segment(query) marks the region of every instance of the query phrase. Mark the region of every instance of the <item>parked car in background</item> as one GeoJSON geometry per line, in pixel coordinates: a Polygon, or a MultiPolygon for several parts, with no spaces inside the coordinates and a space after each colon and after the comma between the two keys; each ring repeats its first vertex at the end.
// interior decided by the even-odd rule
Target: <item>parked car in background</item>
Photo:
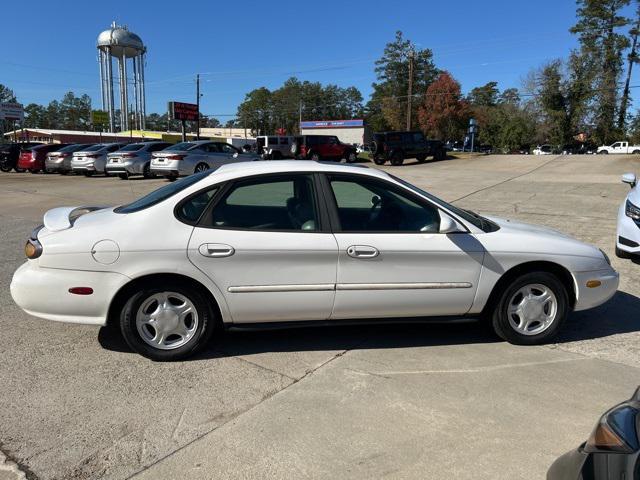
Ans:
{"type": "Polygon", "coordinates": [[[106,170],[107,154],[115,151],[123,147],[124,143],[103,143],[94,145],[85,149],[82,149],[74,153],[71,162],[71,166],[73,173],[80,174],[87,176],[91,176],[97,173],[106,174],[106,170]]]}
{"type": "Polygon", "coordinates": [[[563,455],[554,462],[547,473],[547,480],[640,480],[640,387],[631,398],[607,411],[598,421],[589,438],[576,449],[563,455]]]}
{"type": "Polygon", "coordinates": [[[318,161],[327,160],[339,161],[344,160],[349,163],[357,161],[357,153],[356,149],[353,145],[342,143],[337,136],[331,135],[303,135],[296,136],[290,150],[291,154],[294,158],[318,161]]]}
{"type": "Polygon", "coordinates": [[[108,175],[117,175],[122,179],[127,179],[131,176],[141,175],[145,178],[149,178],[153,176],[151,169],[151,162],[152,154],[173,145],[169,142],[153,141],[146,142],[134,143],[126,145],[114,152],[107,154],[107,158],[106,171],[108,175]]]}
{"type": "Polygon", "coordinates": [[[45,161],[45,171],[49,173],[59,173],[65,175],[72,172],[71,161],[75,152],[92,147],[95,144],[72,144],[65,147],[47,154],[45,161]]]}
{"type": "Polygon", "coordinates": [[[13,169],[17,172],[23,172],[24,170],[18,167],[18,161],[22,150],[27,150],[42,143],[38,142],[22,142],[20,143],[9,143],[0,145],[0,171],[5,172],[9,172],[13,169]]]}
{"type": "Polygon", "coordinates": [[[43,144],[22,150],[18,161],[18,167],[31,173],[37,173],[44,170],[46,157],[51,152],[56,151],[69,145],[67,144],[43,144]]]}
{"type": "Polygon", "coordinates": [[[631,188],[625,200],[620,206],[618,211],[617,224],[616,255],[621,258],[629,258],[636,255],[640,255],[640,188],[635,174],[631,173],[627,173],[622,176],[622,182],[629,184],[631,188]]]}
{"type": "Polygon", "coordinates": [[[207,344],[218,326],[260,323],[418,317],[485,318],[502,338],[514,344],[535,345],[551,341],[571,313],[602,305],[616,293],[619,277],[602,250],[550,229],[498,218],[487,218],[447,203],[397,177],[377,169],[310,161],[276,161],[227,164],[174,182],[131,203],[114,208],[83,206],[55,208],[44,214],[44,226],[32,232],[25,249],[28,260],[14,274],[10,288],[14,301],[30,315],[52,320],[99,325],[118,325],[130,348],[155,360],[176,360],[192,354],[207,344]]]}
{"type": "Polygon", "coordinates": [[[291,145],[294,139],[294,136],[258,136],[256,139],[256,146],[257,154],[262,156],[263,159],[271,160],[275,160],[287,158],[292,158],[291,149],[291,145]]]}
{"type": "Polygon", "coordinates": [[[449,141],[445,143],[445,147],[447,151],[449,151],[458,152],[463,151],[464,143],[465,142],[459,141],[449,141]]]}
{"type": "Polygon", "coordinates": [[[587,154],[593,154],[597,152],[597,147],[595,144],[587,142],[584,143],[578,142],[567,144],[562,147],[562,155],[587,154]]]}
{"type": "Polygon", "coordinates": [[[601,146],[597,148],[597,153],[600,154],[640,154],[640,145],[631,145],[626,141],[618,141],[611,145],[607,146],[601,146]]]}
{"type": "Polygon", "coordinates": [[[260,160],[259,156],[252,152],[245,152],[230,144],[222,142],[214,142],[206,140],[183,142],[173,145],[159,152],[152,153],[151,166],[151,173],[165,177],[171,181],[183,176],[205,171],[219,166],[226,163],[260,160]]]}
{"type": "Polygon", "coordinates": [[[371,148],[371,159],[378,165],[382,165],[388,161],[395,166],[402,165],[405,159],[410,158],[415,158],[422,163],[430,156],[437,160],[441,160],[446,158],[446,149],[444,143],[438,140],[427,140],[421,131],[390,131],[384,132],[374,133],[371,148]]]}
{"type": "Polygon", "coordinates": [[[370,154],[371,150],[370,145],[364,144],[358,144],[360,145],[356,145],[356,153],[359,154],[370,154]]]}
{"type": "Polygon", "coordinates": [[[551,145],[546,144],[542,145],[539,145],[535,148],[533,149],[532,153],[535,155],[550,155],[554,154],[554,147],[551,145]]]}

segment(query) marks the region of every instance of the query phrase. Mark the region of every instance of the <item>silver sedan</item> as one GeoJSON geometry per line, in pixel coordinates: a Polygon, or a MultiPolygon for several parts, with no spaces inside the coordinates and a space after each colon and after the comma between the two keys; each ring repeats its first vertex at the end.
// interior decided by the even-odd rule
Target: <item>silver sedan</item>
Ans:
{"type": "Polygon", "coordinates": [[[115,151],[121,148],[125,144],[119,143],[105,143],[101,144],[97,144],[93,146],[74,153],[71,162],[71,168],[73,173],[82,174],[86,176],[90,176],[96,173],[106,173],[106,168],[107,154],[115,151]]]}
{"type": "Polygon", "coordinates": [[[153,176],[150,169],[152,153],[160,151],[172,145],[171,143],[158,141],[151,141],[129,144],[114,152],[107,155],[106,173],[109,175],[117,175],[122,179],[128,179],[130,176],[143,175],[145,179],[153,176]]]}
{"type": "Polygon", "coordinates": [[[152,154],[151,167],[151,173],[163,176],[170,180],[174,180],[180,176],[185,176],[215,168],[228,163],[261,160],[256,154],[243,152],[235,146],[222,142],[215,142],[207,140],[182,142],[165,149],[161,152],[152,154]]]}

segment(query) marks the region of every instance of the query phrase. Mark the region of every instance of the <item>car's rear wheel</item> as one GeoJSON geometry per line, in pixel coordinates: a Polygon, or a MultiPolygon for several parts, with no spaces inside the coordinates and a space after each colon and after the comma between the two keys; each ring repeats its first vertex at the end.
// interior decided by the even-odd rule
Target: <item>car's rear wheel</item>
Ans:
{"type": "Polygon", "coordinates": [[[356,162],[357,158],[357,153],[354,151],[348,151],[346,155],[346,162],[348,163],[352,163],[356,162]]]}
{"type": "Polygon", "coordinates": [[[603,151],[599,151],[598,154],[605,155],[603,154],[607,154],[610,153],[606,150],[601,150],[603,151]]]}
{"type": "Polygon", "coordinates": [[[375,154],[373,156],[373,162],[377,165],[384,165],[386,162],[384,156],[375,154]]]}
{"type": "Polygon", "coordinates": [[[24,173],[25,171],[26,170],[18,167],[14,167],[15,172],[20,173],[24,173]]]}
{"type": "Polygon", "coordinates": [[[126,342],[135,351],[148,358],[158,361],[170,361],[183,359],[195,353],[211,339],[216,321],[215,315],[205,297],[197,289],[151,284],[131,296],[122,309],[120,319],[120,328],[126,342]]]}
{"type": "Polygon", "coordinates": [[[395,166],[399,166],[403,164],[404,160],[404,156],[402,152],[398,151],[395,151],[391,156],[391,164],[395,166]]]}
{"type": "Polygon", "coordinates": [[[11,171],[13,167],[7,164],[1,163],[0,164],[0,171],[7,173],[11,171]]]}
{"type": "Polygon", "coordinates": [[[633,149],[632,154],[640,154],[640,150],[634,150],[633,149]]]}
{"type": "Polygon", "coordinates": [[[94,172],[92,171],[86,171],[82,173],[85,175],[83,176],[89,177],[94,175],[94,172]]]}
{"type": "Polygon", "coordinates": [[[122,180],[128,180],[129,176],[127,173],[121,173],[117,175],[119,176],[118,177],[122,180]]]}
{"type": "Polygon", "coordinates": [[[194,174],[195,173],[203,172],[209,170],[209,166],[207,164],[203,163],[198,163],[200,164],[197,164],[194,170],[194,174]]]}
{"type": "Polygon", "coordinates": [[[167,181],[172,182],[176,181],[178,177],[174,175],[170,175],[166,177],[167,181]]]}
{"type": "Polygon", "coordinates": [[[510,282],[502,293],[493,313],[492,320],[494,329],[499,336],[513,344],[528,345],[543,344],[555,336],[569,313],[569,296],[566,288],[556,276],[547,272],[532,272],[523,275],[510,282]]]}
{"type": "Polygon", "coordinates": [[[152,173],[150,169],[150,163],[146,163],[143,168],[143,178],[147,179],[155,177],[155,174],[152,173]]]}
{"type": "Polygon", "coordinates": [[[426,160],[427,156],[425,155],[419,155],[415,158],[419,161],[417,162],[424,163],[426,160]]]}

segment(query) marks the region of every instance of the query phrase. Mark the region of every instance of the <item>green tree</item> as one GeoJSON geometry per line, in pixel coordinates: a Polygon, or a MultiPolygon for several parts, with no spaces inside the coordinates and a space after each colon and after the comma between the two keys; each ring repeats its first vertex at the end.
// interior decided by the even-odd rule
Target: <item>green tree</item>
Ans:
{"type": "Polygon", "coordinates": [[[615,140],[621,133],[616,124],[616,116],[618,109],[618,100],[619,94],[618,87],[623,65],[623,53],[629,46],[629,38],[618,30],[628,25],[629,19],[621,15],[621,10],[629,4],[629,0],[578,0],[577,23],[571,28],[571,32],[578,35],[581,47],[581,53],[587,59],[591,71],[588,77],[592,79],[593,101],[591,106],[593,119],[595,124],[594,135],[595,140],[599,142],[608,143],[615,140]]]}
{"type": "MultiPolygon", "coordinates": [[[[376,129],[404,129],[406,120],[408,105],[408,92],[410,72],[410,62],[412,66],[412,93],[425,92],[429,86],[436,78],[438,71],[433,62],[433,55],[431,49],[419,49],[409,40],[404,38],[402,31],[397,31],[394,41],[386,44],[382,57],[375,62],[375,73],[378,80],[372,84],[373,92],[370,100],[367,105],[368,119],[370,124],[376,129]]],[[[412,125],[417,119],[417,114],[420,101],[413,98],[411,111],[412,125]]]]}
{"type": "Polygon", "coordinates": [[[9,88],[2,84],[0,84],[0,103],[9,102],[16,102],[16,98],[14,92],[9,88]]]}
{"type": "Polygon", "coordinates": [[[480,87],[473,88],[468,95],[468,100],[471,105],[489,107],[495,106],[498,102],[499,91],[497,86],[498,82],[492,81],[480,87]]]}
{"type": "Polygon", "coordinates": [[[470,110],[467,101],[462,98],[460,85],[448,72],[442,71],[434,82],[429,85],[424,96],[424,100],[419,109],[419,123],[424,132],[429,136],[445,140],[456,140],[462,137],[470,116],[470,110]]]}

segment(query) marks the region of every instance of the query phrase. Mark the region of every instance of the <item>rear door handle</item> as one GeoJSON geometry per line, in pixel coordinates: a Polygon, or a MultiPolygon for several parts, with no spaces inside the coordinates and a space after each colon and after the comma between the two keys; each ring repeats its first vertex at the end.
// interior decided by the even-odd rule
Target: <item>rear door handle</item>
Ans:
{"type": "Polygon", "coordinates": [[[235,249],[229,245],[223,244],[206,243],[201,245],[198,250],[200,254],[206,257],[211,257],[215,258],[226,257],[233,255],[235,253],[235,249]]]}
{"type": "Polygon", "coordinates": [[[348,255],[354,258],[373,258],[379,255],[379,251],[375,247],[363,245],[355,245],[348,247],[346,251],[348,255]]]}

